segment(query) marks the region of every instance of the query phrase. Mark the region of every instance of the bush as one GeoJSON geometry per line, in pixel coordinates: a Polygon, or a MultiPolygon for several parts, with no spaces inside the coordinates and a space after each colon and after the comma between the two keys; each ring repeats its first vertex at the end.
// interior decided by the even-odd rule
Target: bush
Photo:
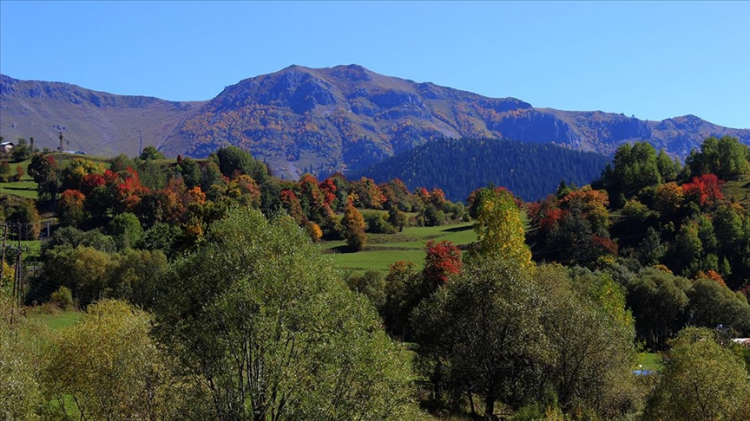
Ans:
{"type": "Polygon", "coordinates": [[[61,309],[66,310],[72,308],[74,303],[71,290],[65,286],[61,286],[60,288],[51,295],[51,302],[55,305],[61,309]]]}
{"type": "Polygon", "coordinates": [[[397,228],[386,220],[386,215],[379,212],[364,212],[363,215],[365,222],[367,226],[367,232],[373,233],[384,234],[395,234],[398,230],[397,228]]]}

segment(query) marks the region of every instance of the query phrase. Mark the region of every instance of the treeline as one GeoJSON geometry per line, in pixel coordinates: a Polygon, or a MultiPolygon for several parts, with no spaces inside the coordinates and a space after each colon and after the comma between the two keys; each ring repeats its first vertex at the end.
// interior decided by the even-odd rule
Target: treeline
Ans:
{"type": "Polygon", "coordinates": [[[379,182],[399,178],[411,189],[421,186],[441,188],[451,201],[465,200],[472,191],[489,183],[505,187],[513,192],[516,196],[528,201],[541,199],[555,189],[561,180],[580,186],[589,184],[600,175],[607,162],[607,158],[599,154],[572,150],[549,144],[519,142],[510,140],[465,138],[467,139],[448,139],[430,142],[387,159],[366,169],[350,174],[355,178],[362,176],[370,177],[379,182]]]}
{"type": "Polygon", "coordinates": [[[693,151],[683,166],[644,142],[620,147],[600,178],[592,186],[579,189],[561,184],[556,193],[539,202],[528,204],[527,209],[533,228],[526,236],[536,260],[560,262],[569,265],[582,265],[593,269],[614,268],[620,284],[626,287],[629,307],[633,310],[639,339],[654,349],[663,349],[670,338],[685,326],[722,326],[738,335],[750,335],[750,308],[746,299],[750,293],[750,211],[734,198],[726,199],[721,189],[726,179],[734,179],[750,172],[747,147],[732,138],[708,138],[700,151],[693,151]]]}
{"type": "MultiPolygon", "coordinates": [[[[440,189],[427,190],[420,187],[411,193],[399,179],[379,184],[368,178],[350,181],[338,173],[320,182],[307,173],[297,181],[282,180],[272,176],[266,165],[256,160],[247,152],[232,146],[220,149],[202,161],[179,157],[176,161],[166,160],[154,147],[147,147],[140,156],[133,159],[121,155],[111,160],[109,168],[103,163],[84,158],[74,158],[62,164],[54,155],[39,153],[32,156],[28,171],[37,183],[39,209],[54,209],[61,228],[41,247],[40,267],[31,277],[26,303],[47,301],[52,293],[63,286],[71,290],[74,298],[84,305],[102,296],[128,297],[123,288],[138,292],[140,287],[131,286],[118,275],[127,272],[120,263],[147,260],[137,265],[160,267],[161,263],[191,251],[203,241],[207,229],[213,222],[223,219],[232,205],[260,209],[268,217],[280,213],[288,215],[314,240],[345,240],[353,251],[366,248],[366,233],[394,233],[406,226],[421,225],[433,226],[463,219],[467,215],[463,205],[449,202],[440,189]]],[[[0,204],[6,221],[29,227],[32,239],[39,237],[39,212],[30,201],[5,199],[0,204]]]]}

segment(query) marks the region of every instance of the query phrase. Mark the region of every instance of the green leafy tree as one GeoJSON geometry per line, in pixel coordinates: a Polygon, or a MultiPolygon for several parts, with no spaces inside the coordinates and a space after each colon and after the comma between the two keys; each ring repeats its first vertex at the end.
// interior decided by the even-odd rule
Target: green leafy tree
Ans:
{"type": "Polygon", "coordinates": [[[33,152],[27,141],[23,138],[18,138],[15,146],[12,153],[12,157],[13,161],[18,162],[23,161],[29,158],[33,152]]]}
{"type": "Polygon", "coordinates": [[[465,266],[460,275],[430,298],[423,301],[415,311],[412,323],[416,330],[415,336],[421,351],[435,356],[445,367],[442,371],[459,395],[478,395],[482,399],[485,419],[492,419],[497,400],[517,407],[534,396],[534,363],[550,361],[549,345],[542,324],[543,298],[527,270],[520,267],[516,261],[494,257],[474,260],[465,266]]]}
{"type": "Polygon", "coordinates": [[[650,399],[644,415],[644,420],[743,420],[750,419],[750,380],[742,363],[733,352],[717,343],[714,331],[706,329],[686,328],[671,344],[671,348],[666,359],[666,368],[650,399]]]}
{"type": "MultiPolygon", "coordinates": [[[[573,281],[563,266],[547,265],[539,267],[534,275],[534,279],[544,292],[545,300],[542,322],[550,347],[551,360],[538,371],[540,382],[552,390],[558,404],[565,413],[578,413],[591,411],[604,419],[613,419],[625,412],[636,412],[641,400],[631,370],[635,358],[634,340],[635,333],[631,322],[625,313],[625,298],[618,293],[614,282],[599,274],[587,273],[584,280],[580,275],[573,281]]],[[[541,403],[550,404],[540,395],[541,403]]]]}
{"type": "Polygon", "coordinates": [[[686,169],[689,169],[689,175],[694,176],[700,176],[706,174],[714,174],[723,179],[729,179],[744,174],[750,173],[750,162],[748,162],[748,147],[740,143],[738,139],[726,136],[719,139],[712,137],[705,139],[701,146],[700,152],[692,151],[686,160],[686,169]]]}
{"type": "Polygon", "coordinates": [[[673,160],[667,155],[663,149],[659,151],[657,158],[657,165],[662,181],[666,183],[669,182],[675,182],[681,170],[681,166],[677,160],[673,160]]]}
{"type": "Polygon", "coordinates": [[[117,215],[109,222],[109,232],[120,250],[130,248],[135,246],[143,235],[143,230],[138,219],[134,214],[125,212],[117,215]]]}
{"type": "Polygon", "coordinates": [[[290,219],[283,216],[270,224],[260,212],[236,209],[224,220],[213,225],[205,242],[195,253],[175,263],[172,270],[161,283],[163,287],[156,308],[156,335],[193,375],[199,376],[208,386],[216,420],[312,419],[395,419],[413,417],[402,412],[408,400],[408,365],[401,353],[384,334],[373,308],[347,289],[332,261],[322,257],[305,232],[290,219]]]}
{"type": "Polygon", "coordinates": [[[685,324],[688,318],[688,306],[689,300],[686,294],[690,287],[690,281],[653,268],[648,268],[639,272],[628,288],[627,303],[632,310],[636,321],[636,329],[639,339],[645,341],[646,346],[654,350],[659,350],[665,347],[668,339],[672,338],[685,324]]]}
{"type": "Polygon", "coordinates": [[[40,153],[33,155],[28,167],[28,173],[37,184],[37,190],[40,200],[54,200],[59,190],[59,168],[57,163],[53,156],[49,155],[46,156],[40,153]]]}
{"type": "Polygon", "coordinates": [[[190,408],[200,408],[200,403],[190,399],[200,395],[200,386],[186,377],[178,381],[171,371],[169,362],[149,336],[150,315],[120,301],[104,300],[89,307],[79,322],[56,338],[47,358],[47,364],[42,377],[45,388],[45,394],[52,404],[47,406],[48,414],[53,418],[67,418],[74,413],[78,413],[82,419],[171,419],[197,415],[190,408]]]}
{"type": "Polygon", "coordinates": [[[159,152],[157,148],[153,146],[146,146],[142,151],[138,158],[144,161],[152,160],[156,160],[167,159],[161,152],[159,152]]]}
{"type": "Polygon", "coordinates": [[[135,168],[137,167],[134,161],[125,154],[120,154],[111,160],[110,170],[117,173],[124,171],[128,168],[135,168]]]}
{"type": "Polygon", "coordinates": [[[179,165],[181,174],[186,187],[190,189],[201,185],[202,179],[202,174],[200,166],[197,162],[189,157],[185,157],[179,165]]]}
{"type": "Polygon", "coordinates": [[[38,379],[38,367],[33,363],[38,357],[33,350],[43,348],[40,340],[44,335],[44,331],[33,325],[27,320],[16,313],[14,324],[9,323],[12,303],[10,290],[6,293],[4,289],[0,287],[0,418],[11,420],[35,420],[40,418],[38,411],[43,402],[41,388],[38,379]]]}
{"type": "Polygon", "coordinates": [[[697,279],[687,292],[689,303],[688,310],[691,315],[690,321],[692,325],[698,326],[713,327],[721,326],[734,329],[741,337],[750,333],[750,307],[745,296],[739,292],[735,292],[713,280],[705,279],[697,279]]]}

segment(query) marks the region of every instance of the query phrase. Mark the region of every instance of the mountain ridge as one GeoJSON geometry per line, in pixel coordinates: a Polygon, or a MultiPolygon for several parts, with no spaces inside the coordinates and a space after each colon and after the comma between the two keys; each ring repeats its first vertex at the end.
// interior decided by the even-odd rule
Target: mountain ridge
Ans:
{"type": "Polygon", "coordinates": [[[113,95],[66,84],[45,86],[53,83],[20,81],[3,75],[0,91],[3,118],[0,134],[10,141],[16,136],[34,136],[38,144],[56,146],[57,126],[66,126],[66,137],[81,139],[89,137],[100,139],[82,150],[134,154],[141,146],[154,145],[168,155],[206,156],[219,147],[231,144],[251,151],[256,157],[269,163],[279,175],[294,178],[307,171],[319,175],[367,167],[405,150],[443,138],[507,138],[525,142],[550,143],[568,148],[611,155],[621,144],[644,140],[682,159],[708,136],[733,136],[750,145],[750,129],[733,129],[716,125],[691,115],[657,121],[641,120],[619,114],[599,111],[569,111],[535,107],[517,98],[492,98],[427,82],[419,82],[379,74],[355,64],[323,68],[314,68],[292,65],[273,73],[247,78],[226,87],[210,101],[184,102],[166,101],[151,97],[113,95]],[[62,90],[57,97],[17,98],[7,80],[36,85],[39,92],[62,90]],[[41,127],[45,135],[37,136],[32,132],[41,127]]]}
{"type": "Polygon", "coordinates": [[[33,136],[37,147],[55,149],[59,146],[58,133],[62,132],[67,141],[66,148],[85,151],[97,155],[113,156],[120,153],[135,155],[145,146],[158,146],[173,128],[203,105],[204,101],[168,101],[149,96],[121,95],[92,90],[68,83],[16,79],[6,75],[0,75],[0,136],[9,141],[15,141],[19,136],[27,139],[33,136]]]}

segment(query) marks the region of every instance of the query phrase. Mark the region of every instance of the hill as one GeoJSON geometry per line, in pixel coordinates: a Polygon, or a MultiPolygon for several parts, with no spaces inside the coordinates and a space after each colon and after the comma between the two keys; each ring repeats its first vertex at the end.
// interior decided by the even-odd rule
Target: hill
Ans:
{"type": "Polygon", "coordinates": [[[447,198],[453,201],[465,200],[472,191],[489,183],[505,187],[526,201],[538,200],[555,191],[561,180],[581,186],[588,184],[600,176],[609,159],[598,153],[576,151],[549,144],[527,143],[502,139],[447,139],[426,144],[404,152],[365,169],[349,173],[348,178],[354,179],[364,176],[371,177],[378,183],[397,178],[401,179],[410,190],[420,186],[430,189],[436,187],[442,188],[447,198]]]}
{"type": "Polygon", "coordinates": [[[59,146],[58,133],[62,132],[66,141],[65,149],[85,151],[89,154],[111,156],[123,153],[134,156],[145,146],[159,146],[167,135],[180,123],[195,112],[204,103],[200,102],[172,102],[151,97],[115,95],[91,90],[65,83],[19,80],[0,74],[0,134],[5,140],[15,142],[18,137],[26,138],[33,137],[37,147],[55,149],[59,146]]]}
{"type": "Polygon", "coordinates": [[[530,143],[551,143],[573,149],[611,154],[624,142],[646,141],[682,159],[708,136],[733,136],[750,145],[750,129],[733,129],[715,125],[690,115],[659,121],[645,121],[615,113],[567,111],[539,108],[516,98],[489,98],[470,92],[378,74],[357,65],[317,69],[294,65],[274,73],[246,79],[227,87],[209,102],[172,102],[146,97],[122,96],[92,91],[69,84],[17,80],[4,76],[0,79],[1,114],[0,135],[11,141],[18,136],[35,137],[38,145],[56,147],[57,132],[63,128],[72,148],[106,156],[122,152],[132,155],[143,145],[155,145],[168,156],[185,155],[204,157],[221,146],[231,144],[248,150],[271,166],[278,175],[295,178],[306,171],[319,175],[364,168],[403,151],[443,138],[507,138],[530,143]]]}

